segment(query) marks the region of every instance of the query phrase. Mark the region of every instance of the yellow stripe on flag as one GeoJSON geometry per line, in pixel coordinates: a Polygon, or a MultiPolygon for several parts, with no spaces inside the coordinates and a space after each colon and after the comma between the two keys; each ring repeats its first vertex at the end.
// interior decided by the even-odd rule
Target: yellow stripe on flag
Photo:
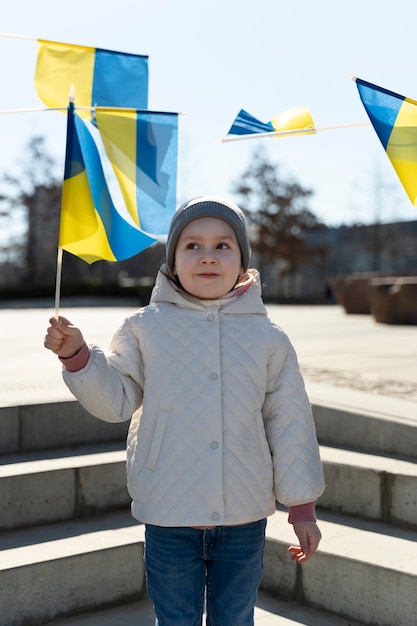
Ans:
{"type": "Polygon", "coordinates": [[[417,207],[417,109],[415,101],[409,101],[406,97],[400,109],[391,133],[386,150],[387,154],[405,190],[413,205],[417,207]]]}
{"type": "MultiPolygon", "coordinates": [[[[67,106],[71,86],[74,85],[75,99],[78,107],[91,107],[95,54],[95,48],[71,45],[42,40],[38,40],[39,48],[35,76],[35,87],[39,97],[45,105],[54,108],[67,106]]],[[[91,111],[78,111],[79,116],[85,119],[91,119],[91,111]]]]}
{"type": "Polygon", "coordinates": [[[279,132],[291,130],[297,130],[312,129],[310,133],[303,132],[303,134],[313,134],[316,132],[314,122],[310,110],[305,106],[298,106],[300,107],[295,107],[282,112],[272,119],[271,122],[276,132],[279,132]]]}
{"type": "Polygon", "coordinates": [[[137,226],[141,228],[137,205],[136,172],[137,165],[136,161],[137,141],[137,111],[125,109],[121,111],[96,109],[96,122],[108,157],[113,167],[120,186],[126,207],[129,213],[137,226]]]}
{"type": "Polygon", "coordinates": [[[59,241],[59,245],[65,250],[81,258],[88,263],[103,259],[115,262],[116,259],[109,245],[107,235],[99,215],[93,205],[88,180],[85,171],[64,181],[62,195],[61,215],[59,241]]]}

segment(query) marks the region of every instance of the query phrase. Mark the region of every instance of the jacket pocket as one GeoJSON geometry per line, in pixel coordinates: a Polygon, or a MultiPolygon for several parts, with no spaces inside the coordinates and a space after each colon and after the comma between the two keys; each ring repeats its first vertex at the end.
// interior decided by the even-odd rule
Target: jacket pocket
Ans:
{"type": "Polygon", "coordinates": [[[270,450],[266,436],[264,424],[261,412],[255,412],[255,419],[260,446],[262,450],[266,466],[267,465],[271,465],[272,459],[270,450]]]}
{"type": "Polygon", "coordinates": [[[155,420],[155,426],[146,461],[146,468],[151,471],[154,470],[159,457],[165,432],[168,420],[169,412],[165,410],[159,410],[155,420]]]}

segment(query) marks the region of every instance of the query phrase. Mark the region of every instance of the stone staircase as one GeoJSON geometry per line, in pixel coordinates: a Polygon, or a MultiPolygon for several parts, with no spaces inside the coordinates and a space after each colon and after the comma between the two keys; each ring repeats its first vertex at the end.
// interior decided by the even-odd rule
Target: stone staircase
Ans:
{"type": "MultiPolygon", "coordinates": [[[[74,401],[0,408],[0,626],[30,626],[38,624],[59,624],[74,615],[72,623],[83,623],[81,615],[101,609],[146,602],[143,556],[143,528],[131,518],[125,476],[125,440],[128,424],[107,424],[91,417],[74,401]]],[[[279,510],[268,522],[262,592],[321,612],[319,621],[297,620],[297,624],[319,624],[323,626],[342,623],[378,626],[412,626],[417,623],[417,425],[400,419],[381,419],[376,416],[315,404],[313,408],[325,469],[327,489],[320,501],[318,514],[323,537],[320,549],[312,561],[300,567],[290,561],[287,549],[296,539],[283,511],[279,510]]],[[[280,623],[277,615],[271,623],[280,623]]]]}

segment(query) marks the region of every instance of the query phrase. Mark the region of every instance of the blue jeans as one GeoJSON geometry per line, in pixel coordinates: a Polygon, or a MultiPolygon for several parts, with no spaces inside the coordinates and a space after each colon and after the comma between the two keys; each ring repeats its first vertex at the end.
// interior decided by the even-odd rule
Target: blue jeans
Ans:
{"type": "Polygon", "coordinates": [[[148,595],[154,606],[157,626],[201,626],[205,598],[206,600],[206,626],[254,626],[254,608],[262,575],[265,538],[266,518],[256,522],[237,526],[221,526],[208,530],[200,530],[184,527],[170,528],[146,524],[145,541],[145,558],[148,595]]]}

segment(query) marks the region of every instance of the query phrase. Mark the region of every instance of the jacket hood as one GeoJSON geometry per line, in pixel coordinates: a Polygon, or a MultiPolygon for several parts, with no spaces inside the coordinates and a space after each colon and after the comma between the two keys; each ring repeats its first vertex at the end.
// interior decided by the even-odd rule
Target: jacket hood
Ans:
{"type": "Polygon", "coordinates": [[[151,295],[150,304],[165,302],[184,308],[202,310],[213,307],[221,308],[223,313],[238,314],[251,314],[268,315],[262,299],[262,292],[259,272],[255,269],[251,269],[247,272],[253,279],[253,283],[243,294],[236,291],[236,295],[228,294],[228,297],[214,300],[201,300],[177,288],[172,281],[167,278],[163,272],[165,267],[162,267],[157,276],[154,288],[151,295]]]}

